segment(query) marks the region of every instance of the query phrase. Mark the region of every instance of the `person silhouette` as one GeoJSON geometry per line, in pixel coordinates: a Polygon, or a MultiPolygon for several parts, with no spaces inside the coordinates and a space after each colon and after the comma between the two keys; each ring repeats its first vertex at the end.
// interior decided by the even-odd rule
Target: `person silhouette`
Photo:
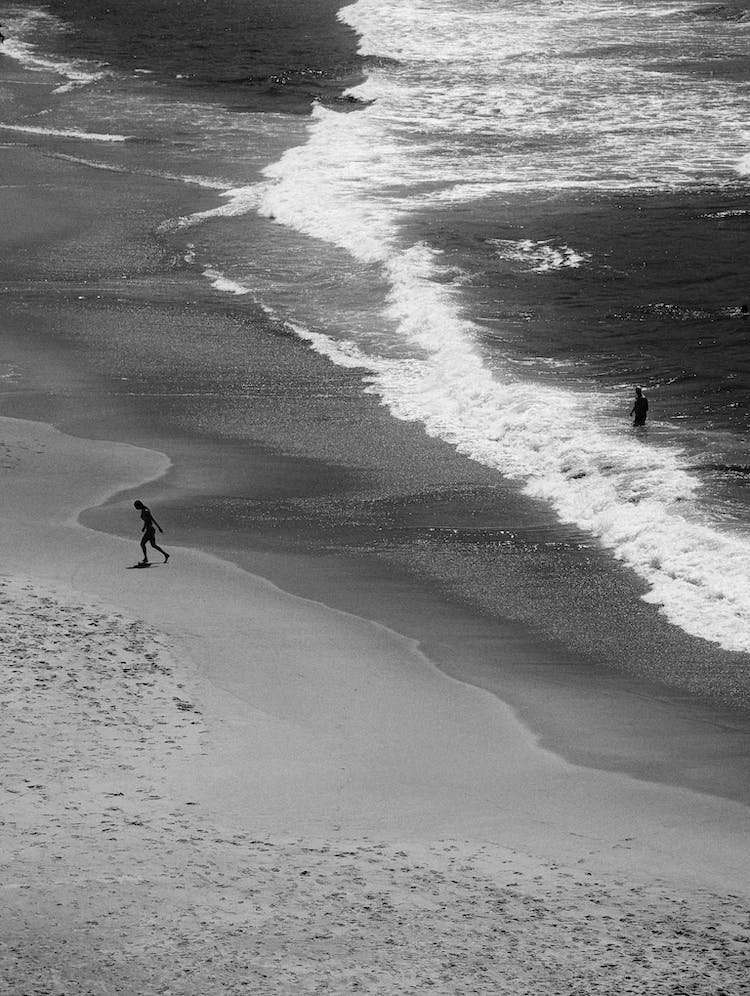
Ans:
{"type": "Polygon", "coordinates": [[[634,417],[633,422],[633,426],[641,426],[645,425],[648,408],[648,401],[640,387],[635,387],[635,400],[629,415],[634,417]]]}
{"type": "Polygon", "coordinates": [[[149,508],[139,500],[134,501],[134,507],[140,511],[141,519],[143,520],[142,535],[140,543],[143,554],[143,558],[140,564],[145,566],[149,563],[147,554],[146,545],[148,543],[155,549],[164,555],[164,564],[169,560],[169,554],[155,543],[155,527],[159,529],[159,532],[163,532],[162,528],[154,518],[149,508]]]}

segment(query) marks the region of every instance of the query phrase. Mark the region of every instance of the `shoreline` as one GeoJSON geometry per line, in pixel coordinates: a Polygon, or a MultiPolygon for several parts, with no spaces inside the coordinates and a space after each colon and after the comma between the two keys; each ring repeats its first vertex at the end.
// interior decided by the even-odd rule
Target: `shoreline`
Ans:
{"type": "MultiPolygon", "coordinates": [[[[169,452],[173,471],[146,489],[144,500],[163,511],[180,543],[209,550],[251,572],[260,571],[287,590],[381,622],[421,644],[447,674],[487,689],[514,708],[545,746],[572,762],[748,802],[746,761],[750,748],[744,713],[653,681],[648,670],[609,668],[612,641],[633,633],[657,660],[666,653],[676,674],[692,656],[704,695],[731,657],[677,632],[644,603],[622,569],[553,522],[553,515],[524,501],[494,473],[452,453],[439,441],[423,439],[420,426],[394,422],[361,388],[357,374],[334,368],[301,344],[236,308],[183,267],[161,275],[158,257],[149,249],[138,283],[115,279],[117,255],[104,275],[87,279],[85,259],[73,276],[19,288],[6,284],[6,360],[12,367],[3,412],[43,419],[83,438],[96,434],[169,452]],[[195,365],[174,378],[167,367],[176,345],[170,342],[162,358],[157,338],[177,315],[196,345],[205,328],[222,343],[229,363],[242,360],[248,330],[254,337],[253,363],[241,392],[232,380],[205,380],[199,353],[195,365]],[[604,644],[570,644],[569,587],[576,578],[577,616],[602,617],[604,607],[619,601],[630,631],[616,625],[604,644]],[[199,430],[190,407],[192,391],[213,407],[207,388],[221,395],[232,419],[253,417],[248,435],[199,430]],[[486,580],[488,597],[505,596],[492,613],[443,586],[453,571],[486,580]],[[111,347],[90,337],[99,326],[120,341],[113,366],[111,347]],[[549,573],[568,581],[550,593],[537,583],[549,573]],[[57,339],[48,326],[62,317],[70,331],[57,339]],[[407,454],[403,467],[384,461],[396,449],[407,454]],[[153,353],[155,371],[143,370],[142,351],[153,353]],[[340,412],[354,413],[362,425],[343,425],[340,412]],[[266,443],[252,439],[257,430],[273,433],[266,443]],[[516,662],[502,659],[510,638],[516,662]],[[371,449],[374,438],[382,438],[383,455],[371,449]],[[279,392],[278,385],[288,379],[292,390],[279,392]],[[433,527],[448,520],[446,533],[433,527]]],[[[85,522],[112,535],[133,535],[129,509],[135,494],[86,512],[85,522]]],[[[192,195],[161,180],[148,198],[192,195]]],[[[130,180],[104,175],[103,192],[119,187],[130,180]]],[[[74,208],[64,227],[75,226],[74,208]]]]}
{"type": "MultiPolygon", "coordinates": [[[[746,760],[750,745],[743,711],[729,709],[640,676],[595,666],[562,647],[531,634],[526,627],[504,619],[471,614],[467,607],[453,607],[438,592],[403,573],[335,555],[325,559],[310,553],[296,554],[254,547],[242,550],[217,548],[213,554],[242,572],[263,579],[285,593],[368,623],[374,622],[415,645],[445,677],[490,693],[509,708],[541,747],[569,763],[599,771],[617,772],[647,783],[687,789],[750,805],[746,760]]],[[[112,498],[112,505],[84,510],[81,523],[107,535],[126,536],[121,524],[136,491],[126,490],[112,498]]],[[[195,548],[206,551],[205,541],[195,548]]]]}
{"type": "Polygon", "coordinates": [[[745,951],[741,935],[750,885],[740,874],[746,847],[747,808],[721,799],[573,766],[546,752],[497,696],[444,675],[412,642],[378,625],[300,598],[205,553],[170,545],[170,563],[145,572],[126,571],[134,543],[86,529],[75,521],[76,511],[95,497],[166,467],[163,456],[139,448],[76,439],[42,424],[2,418],[8,513],[0,523],[5,573],[33,580],[1,581],[0,604],[4,665],[3,702],[12,739],[5,763],[4,832],[8,856],[3,886],[1,977],[11,996],[35,996],[53,983],[59,992],[140,991],[217,994],[243,980],[264,996],[323,986],[331,993],[417,991],[454,993],[470,962],[475,992],[551,993],[584,980],[592,996],[657,978],[701,995],[745,986],[745,951]]]}

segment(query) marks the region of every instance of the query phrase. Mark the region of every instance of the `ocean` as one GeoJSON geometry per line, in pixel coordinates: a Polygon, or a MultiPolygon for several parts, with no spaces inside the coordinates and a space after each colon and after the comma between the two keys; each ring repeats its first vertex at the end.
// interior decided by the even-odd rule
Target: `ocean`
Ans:
{"type": "MultiPolygon", "coordinates": [[[[210,515],[245,523],[249,537],[262,518],[285,549],[353,552],[422,575],[457,603],[541,629],[547,638],[597,658],[654,661],[658,678],[706,692],[693,662],[720,656],[736,674],[750,649],[749,337],[750,133],[748,122],[750,3],[649,0],[361,0],[349,6],[233,0],[122,2],[110,8],[84,0],[2,4],[0,141],[6,150],[31,149],[87,182],[159,186],[139,220],[142,245],[107,268],[107,239],[90,241],[86,255],[35,259],[36,273],[75,283],[86,303],[148,284],[150,301],[186,280],[232,318],[232,332],[205,336],[187,320],[123,338],[104,317],[93,331],[61,333],[76,341],[77,362],[100,377],[141,378],[133,398],[118,387],[116,405],[142,404],[165,368],[181,411],[170,416],[184,436],[222,438],[224,450],[251,440],[282,455],[336,464],[339,479],[358,475],[347,504],[323,489],[284,495],[281,522],[278,494],[248,497],[235,490],[179,514],[211,544],[216,538],[210,515]],[[676,637],[669,667],[653,628],[638,650],[639,605],[676,637]],[[424,442],[419,459],[382,441],[402,423],[424,442]],[[646,427],[634,429],[629,414],[636,385],[643,387],[650,405],[646,427]],[[242,321],[266,328],[268,357],[242,321]],[[357,422],[357,448],[346,435],[347,421],[357,422]]],[[[28,275],[29,260],[9,260],[5,278],[16,290],[28,275]]],[[[114,241],[114,218],[129,217],[125,198],[98,222],[114,241]]]]}

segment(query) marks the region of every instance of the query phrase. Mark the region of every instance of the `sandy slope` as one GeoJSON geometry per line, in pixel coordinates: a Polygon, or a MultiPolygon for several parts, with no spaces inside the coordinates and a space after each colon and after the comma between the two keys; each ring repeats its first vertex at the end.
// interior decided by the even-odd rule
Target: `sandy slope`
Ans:
{"type": "Polygon", "coordinates": [[[3,419],[2,470],[6,503],[0,529],[5,578],[0,589],[0,683],[4,733],[0,989],[11,994],[412,993],[529,993],[737,994],[750,992],[746,808],[722,800],[568,765],[538,747],[505,706],[488,693],[445,678],[413,645],[383,628],[296,598],[203,554],[175,549],[169,566],[127,572],[138,546],[77,527],[75,512],[117,488],[162,473],[166,462],[157,454],[66,437],[40,425],[3,419]]]}

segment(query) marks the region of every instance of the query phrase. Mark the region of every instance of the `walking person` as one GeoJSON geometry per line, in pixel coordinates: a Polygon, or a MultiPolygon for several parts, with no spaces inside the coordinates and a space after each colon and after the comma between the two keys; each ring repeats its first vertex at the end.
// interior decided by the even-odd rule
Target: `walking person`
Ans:
{"type": "Polygon", "coordinates": [[[154,518],[149,508],[139,500],[134,501],[134,507],[140,511],[141,519],[143,520],[142,535],[140,543],[143,554],[143,559],[138,566],[145,566],[149,564],[146,546],[148,542],[156,550],[163,554],[165,564],[169,559],[169,554],[157,545],[155,538],[155,527],[161,532],[163,532],[162,528],[154,518]]]}
{"type": "Polygon", "coordinates": [[[633,422],[633,426],[641,426],[645,425],[648,409],[648,401],[640,387],[635,387],[635,398],[633,406],[629,414],[634,417],[633,422]]]}

